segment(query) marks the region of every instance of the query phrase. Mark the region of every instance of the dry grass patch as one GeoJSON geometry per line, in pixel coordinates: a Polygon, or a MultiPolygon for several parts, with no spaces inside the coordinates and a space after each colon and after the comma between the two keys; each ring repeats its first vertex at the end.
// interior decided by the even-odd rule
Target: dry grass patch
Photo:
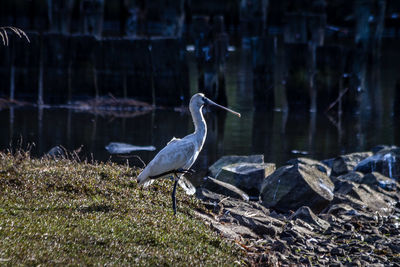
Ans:
{"type": "Polygon", "coordinates": [[[131,265],[232,265],[236,262],[243,262],[243,254],[235,247],[222,239],[201,221],[193,216],[193,209],[202,209],[200,202],[192,197],[185,195],[182,190],[178,190],[178,215],[174,216],[171,207],[170,193],[172,181],[159,181],[148,189],[138,188],[135,180],[139,170],[111,163],[95,163],[91,164],[68,159],[33,158],[26,152],[6,153],[0,151],[0,263],[30,265],[79,264],[90,265],[94,264],[131,265]]]}

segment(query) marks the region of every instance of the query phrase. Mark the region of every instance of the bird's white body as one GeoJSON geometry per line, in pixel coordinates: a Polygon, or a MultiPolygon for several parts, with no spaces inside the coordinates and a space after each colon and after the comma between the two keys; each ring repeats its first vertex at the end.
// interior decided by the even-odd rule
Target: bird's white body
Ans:
{"type": "MultiPolygon", "coordinates": [[[[152,177],[171,171],[180,169],[189,170],[190,168],[196,160],[204,144],[206,138],[207,132],[206,122],[202,113],[202,110],[204,103],[201,99],[205,96],[202,94],[196,94],[191,99],[189,107],[195,127],[195,132],[181,139],[173,138],[154,158],[143,170],[138,176],[138,180],[139,184],[144,184],[145,187],[153,182],[152,177]]],[[[174,177],[179,179],[179,183],[185,190],[189,194],[194,194],[195,190],[194,186],[184,178],[183,174],[179,174],[180,177],[174,177]]],[[[169,174],[165,176],[173,176],[169,174]]]]}
{"type": "Polygon", "coordinates": [[[239,113],[217,104],[207,98],[203,94],[199,93],[191,97],[189,107],[193,120],[195,128],[195,132],[181,139],[173,138],[154,158],[143,170],[138,176],[138,183],[146,186],[152,183],[153,179],[164,177],[173,177],[175,180],[172,195],[172,207],[175,215],[176,213],[176,190],[177,182],[189,194],[194,194],[196,190],[194,186],[184,177],[184,172],[191,172],[190,168],[196,160],[204,144],[207,133],[207,127],[202,112],[203,106],[206,104],[210,104],[221,108],[231,112],[240,117],[239,113]]]}

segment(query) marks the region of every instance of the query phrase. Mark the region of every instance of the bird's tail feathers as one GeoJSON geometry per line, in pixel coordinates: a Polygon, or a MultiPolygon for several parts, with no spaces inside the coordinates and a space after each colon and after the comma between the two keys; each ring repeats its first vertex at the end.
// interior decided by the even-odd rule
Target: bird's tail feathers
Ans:
{"type": "Polygon", "coordinates": [[[144,185],[144,187],[145,187],[151,184],[149,177],[147,174],[146,168],[145,170],[144,170],[137,176],[137,180],[139,184],[140,185],[144,185]]]}
{"type": "MultiPolygon", "coordinates": [[[[184,190],[188,195],[193,195],[196,191],[196,189],[190,181],[188,180],[182,175],[178,181],[179,184],[184,190]]],[[[144,187],[146,187],[150,185],[154,182],[154,180],[150,178],[146,172],[146,170],[144,170],[138,175],[137,179],[138,183],[144,187]]]]}
{"type": "Polygon", "coordinates": [[[151,179],[148,179],[150,180],[146,180],[143,184],[143,187],[146,187],[150,185],[155,181],[151,179]]]}
{"type": "Polygon", "coordinates": [[[191,195],[195,194],[196,190],[192,183],[183,176],[181,176],[181,177],[178,181],[179,185],[185,190],[186,194],[191,195]]]}

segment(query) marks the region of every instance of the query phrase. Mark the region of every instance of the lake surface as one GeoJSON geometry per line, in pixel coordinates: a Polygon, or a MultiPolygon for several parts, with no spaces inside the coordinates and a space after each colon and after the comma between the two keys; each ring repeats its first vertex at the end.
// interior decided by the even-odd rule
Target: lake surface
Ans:
{"type": "MultiPolygon", "coordinates": [[[[205,115],[208,123],[208,136],[205,146],[194,167],[200,174],[221,156],[233,154],[237,155],[264,154],[266,162],[275,162],[279,166],[292,158],[304,156],[320,160],[351,152],[368,150],[377,145],[384,144],[400,144],[400,119],[387,112],[378,117],[355,114],[343,114],[339,121],[338,115],[333,113],[331,118],[321,113],[275,112],[254,112],[252,105],[252,86],[251,59],[239,52],[233,52],[228,62],[226,82],[229,106],[242,114],[241,118],[224,112],[206,111],[205,115]]],[[[129,114],[129,116],[120,116],[90,113],[62,108],[13,108],[9,110],[0,110],[1,129],[0,134],[0,149],[4,150],[22,143],[23,149],[28,143],[33,144],[32,155],[41,156],[56,145],[61,145],[71,151],[82,146],[81,157],[103,161],[111,160],[119,162],[129,161],[131,165],[143,166],[141,162],[134,157],[128,159],[110,155],[104,148],[109,142],[121,142],[143,146],[152,145],[156,147],[155,151],[139,151],[131,154],[139,156],[146,164],[173,137],[179,138],[191,133],[194,129],[190,115],[187,111],[179,111],[159,109],[145,113],[129,114]]],[[[192,93],[197,91],[197,75],[195,65],[192,61],[189,65],[192,93]]],[[[387,75],[393,75],[393,69],[382,73],[382,80],[387,75]]]]}

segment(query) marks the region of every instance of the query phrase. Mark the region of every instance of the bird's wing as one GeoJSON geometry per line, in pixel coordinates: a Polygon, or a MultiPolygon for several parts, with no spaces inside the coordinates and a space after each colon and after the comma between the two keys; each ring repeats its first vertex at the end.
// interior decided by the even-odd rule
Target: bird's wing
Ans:
{"type": "Polygon", "coordinates": [[[179,169],[184,168],[191,159],[196,152],[196,147],[194,143],[189,140],[183,139],[178,139],[171,142],[158,153],[154,158],[146,167],[143,171],[148,176],[154,176],[170,171],[179,169]]]}

